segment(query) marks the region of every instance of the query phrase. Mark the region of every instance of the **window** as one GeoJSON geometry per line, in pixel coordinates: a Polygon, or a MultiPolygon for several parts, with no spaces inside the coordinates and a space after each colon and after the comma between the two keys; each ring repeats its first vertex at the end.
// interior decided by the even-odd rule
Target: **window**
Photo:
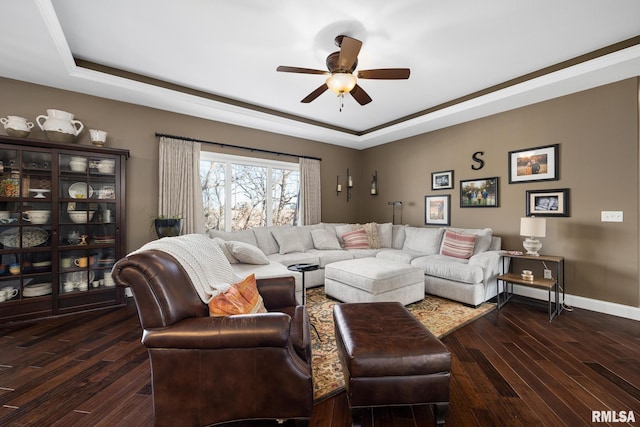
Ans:
{"type": "Polygon", "coordinates": [[[273,225],[298,224],[299,188],[300,177],[298,164],[294,163],[265,160],[247,157],[225,155],[201,151],[200,174],[203,196],[205,223],[206,230],[242,230],[258,226],[273,225]]]}

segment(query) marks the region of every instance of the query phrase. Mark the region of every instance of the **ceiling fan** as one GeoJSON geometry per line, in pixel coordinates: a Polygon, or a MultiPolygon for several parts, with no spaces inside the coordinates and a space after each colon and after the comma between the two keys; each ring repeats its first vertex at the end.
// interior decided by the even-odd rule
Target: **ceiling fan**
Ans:
{"type": "Polygon", "coordinates": [[[361,41],[344,35],[340,35],[335,38],[336,44],[341,50],[329,54],[326,60],[327,71],[305,68],[285,66],[278,66],[276,71],[294,73],[330,75],[326,82],[301,100],[302,103],[309,103],[314,100],[329,88],[340,97],[343,98],[345,93],[350,93],[360,105],[365,105],[372,101],[371,97],[357,84],[357,79],[379,79],[390,80],[409,79],[410,69],[406,68],[393,68],[362,70],[353,75],[358,63],[357,57],[362,45],[361,41]]]}

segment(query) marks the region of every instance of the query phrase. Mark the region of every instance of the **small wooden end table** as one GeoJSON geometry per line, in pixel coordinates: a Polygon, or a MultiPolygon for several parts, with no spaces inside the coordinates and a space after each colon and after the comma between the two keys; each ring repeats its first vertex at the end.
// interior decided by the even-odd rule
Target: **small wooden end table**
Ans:
{"type": "Polygon", "coordinates": [[[513,296],[513,284],[547,290],[548,292],[548,305],[549,321],[562,312],[564,307],[563,304],[565,296],[564,279],[564,257],[544,255],[537,256],[523,255],[517,255],[506,252],[501,255],[503,260],[503,266],[502,270],[504,273],[497,277],[497,307],[499,311],[513,296]],[[543,278],[537,277],[532,280],[523,279],[521,275],[511,271],[512,263],[509,262],[509,270],[508,272],[505,264],[512,259],[521,259],[540,262],[546,266],[546,262],[552,263],[556,265],[556,273],[555,278],[543,278]],[[552,311],[552,290],[554,294],[554,308],[552,311]],[[501,282],[503,285],[503,291],[499,290],[501,282]],[[562,290],[562,302],[560,300],[560,290],[562,290]],[[504,294],[504,298],[501,302],[501,294],[504,294]]]}

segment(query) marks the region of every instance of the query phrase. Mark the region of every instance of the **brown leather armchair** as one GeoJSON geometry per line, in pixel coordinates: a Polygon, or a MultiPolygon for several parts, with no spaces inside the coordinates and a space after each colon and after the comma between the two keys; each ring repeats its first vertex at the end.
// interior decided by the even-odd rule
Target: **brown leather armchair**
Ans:
{"type": "Polygon", "coordinates": [[[304,306],[296,306],[295,283],[293,277],[258,280],[258,288],[269,313],[220,317],[209,317],[208,306],[201,301],[186,272],[173,257],[163,251],[149,250],[123,258],[117,262],[113,271],[114,281],[121,286],[129,286],[132,290],[143,330],[142,343],[147,347],[150,359],[154,414],[154,423],[158,426],[204,426],[235,420],[262,419],[309,419],[313,405],[313,391],[310,344],[309,319],[304,306]]]}

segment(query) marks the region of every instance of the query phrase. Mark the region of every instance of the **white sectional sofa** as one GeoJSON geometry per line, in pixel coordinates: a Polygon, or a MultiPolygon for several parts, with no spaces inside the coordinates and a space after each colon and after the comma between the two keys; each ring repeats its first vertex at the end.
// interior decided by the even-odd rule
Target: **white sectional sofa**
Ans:
{"type": "Polygon", "coordinates": [[[300,274],[289,271],[286,267],[294,264],[311,263],[319,265],[319,269],[305,273],[306,288],[324,285],[324,266],[334,262],[373,256],[381,261],[398,261],[417,266],[424,270],[425,289],[427,293],[458,301],[474,307],[496,295],[496,279],[499,273],[501,238],[492,234],[492,229],[462,229],[447,227],[417,227],[387,224],[348,224],[322,223],[317,225],[260,227],[234,232],[210,231],[209,236],[218,242],[226,252],[235,271],[240,275],[255,273],[257,278],[294,275],[300,291],[300,274]]]}

